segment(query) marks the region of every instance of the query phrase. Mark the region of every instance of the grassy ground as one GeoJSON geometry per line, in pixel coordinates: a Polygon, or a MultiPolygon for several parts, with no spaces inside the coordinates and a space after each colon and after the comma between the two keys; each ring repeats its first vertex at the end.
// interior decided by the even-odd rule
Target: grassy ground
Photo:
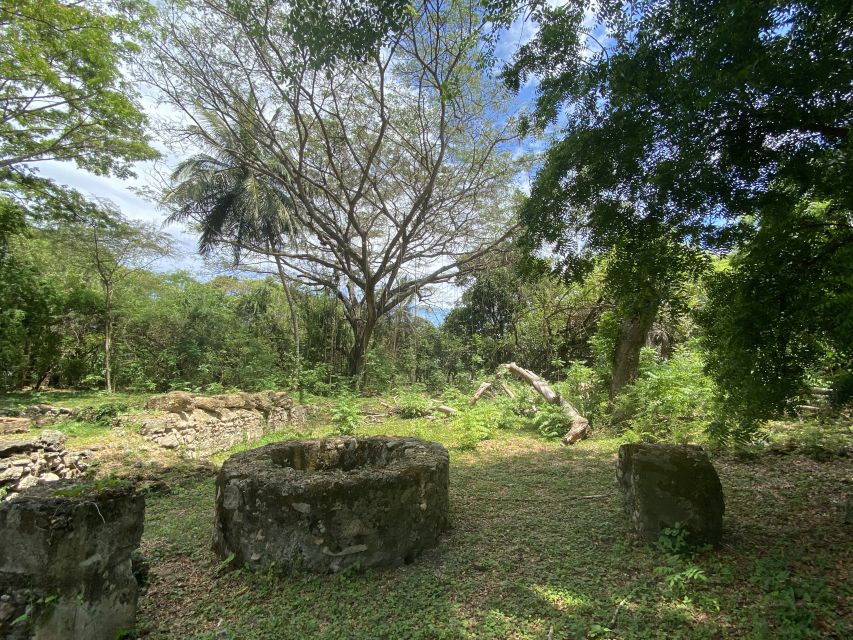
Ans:
{"type": "MultiPolygon", "coordinates": [[[[839,520],[852,464],[839,457],[822,463],[801,456],[719,457],[715,460],[727,496],[726,539],[722,550],[679,559],[637,543],[628,528],[614,481],[616,440],[593,440],[568,449],[529,434],[503,433],[467,452],[451,449],[451,529],[440,546],[411,565],[394,570],[350,572],[335,576],[259,574],[225,571],[209,550],[212,515],[213,477],[196,479],[149,501],[143,551],[153,558],[150,584],[141,602],[140,630],[146,638],[582,638],[853,638],[850,533],[839,520]]],[[[365,432],[419,435],[454,445],[455,435],[443,421],[391,420],[365,428],[365,432]]]]}
{"type": "Polygon", "coordinates": [[[33,404],[45,404],[59,406],[77,410],[101,406],[106,403],[116,403],[124,405],[130,408],[141,408],[150,394],[116,392],[111,394],[102,391],[76,391],[52,390],[36,393],[27,392],[0,394],[0,407],[22,409],[33,404]]]}
{"type": "MultiPolygon", "coordinates": [[[[474,448],[446,421],[388,419],[366,425],[361,432],[420,436],[446,443],[451,451],[451,528],[438,547],[411,564],[394,570],[350,571],[332,576],[226,571],[210,550],[215,467],[222,454],[209,465],[188,465],[159,452],[133,434],[106,429],[99,434],[113,455],[111,468],[125,467],[166,484],[148,497],[142,550],[151,562],[149,582],[140,599],[137,635],[148,639],[375,638],[403,639],[480,638],[853,638],[852,531],[840,519],[853,476],[851,459],[837,456],[807,457],[799,453],[719,455],[714,458],[727,497],[724,548],[679,558],[639,543],[630,532],[615,484],[614,464],[618,440],[598,438],[567,448],[524,431],[500,431],[474,448]]],[[[328,434],[326,421],[321,414],[301,433],[277,434],[269,439],[328,434]]]]}

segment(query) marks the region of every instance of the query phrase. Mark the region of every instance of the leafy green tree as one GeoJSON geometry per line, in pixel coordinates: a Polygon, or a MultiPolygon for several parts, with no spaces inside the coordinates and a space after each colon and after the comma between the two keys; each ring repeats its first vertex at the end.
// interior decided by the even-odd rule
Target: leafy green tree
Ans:
{"type": "MultiPolygon", "coordinates": [[[[266,154],[259,146],[250,111],[239,113],[234,127],[213,112],[204,112],[200,126],[193,129],[206,150],[179,163],[171,175],[172,185],[163,195],[163,202],[172,209],[169,222],[195,222],[200,233],[199,250],[202,255],[210,255],[219,247],[231,251],[235,265],[240,265],[241,254],[250,253],[247,247],[261,247],[267,251],[275,265],[289,308],[289,314],[296,355],[297,377],[300,367],[300,343],[299,318],[289,278],[286,273],[282,259],[275,252],[293,244],[296,234],[296,222],[293,213],[294,203],[290,195],[266,174],[257,170],[246,158],[265,158],[266,154]]],[[[267,158],[270,168],[275,167],[275,158],[267,158]]]]}
{"type": "MultiPolygon", "coordinates": [[[[289,196],[300,237],[295,245],[240,242],[248,253],[280,259],[288,276],[314,289],[322,288],[337,297],[352,333],[348,361],[350,373],[361,379],[368,351],[379,319],[436,283],[452,281],[472,260],[486,252],[511,233],[509,198],[514,170],[508,148],[516,130],[507,109],[505,90],[484,71],[488,56],[479,38],[491,28],[476,2],[421,3],[406,12],[403,22],[362,56],[319,67],[291,28],[293,15],[286,4],[197,0],[163,9],[163,37],[153,47],[146,78],[161,91],[164,99],[191,120],[209,112],[235,130],[248,113],[259,154],[239,148],[239,161],[289,196]]],[[[190,140],[205,144],[215,142],[197,124],[184,131],[190,140]]],[[[334,13],[344,4],[330,3],[334,13]]]]}
{"type": "Polygon", "coordinates": [[[82,272],[92,272],[97,278],[101,291],[103,303],[103,368],[105,388],[110,393],[114,392],[113,368],[114,337],[117,311],[116,306],[117,289],[123,286],[126,279],[141,269],[146,269],[171,252],[171,239],[152,225],[128,220],[109,203],[91,205],[77,214],[79,222],[61,226],[55,231],[56,241],[69,243],[69,253],[77,252],[83,264],[82,272]]]}
{"type": "MultiPolygon", "coordinates": [[[[853,32],[848,1],[808,0],[804,2],[717,0],[699,3],[677,0],[647,0],[627,5],[617,2],[599,2],[597,29],[584,29],[584,3],[574,1],[555,8],[536,2],[533,15],[540,27],[535,39],[521,47],[505,78],[516,89],[534,74],[540,81],[536,109],[530,125],[536,131],[556,124],[560,137],[549,149],[523,214],[534,242],[553,242],[566,270],[577,273],[588,254],[616,249],[616,269],[609,278],[616,291],[634,291],[626,305],[641,327],[659,304],[672,295],[666,286],[701,270],[703,259],[696,249],[748,247],[757,229],[773,226],[783,235],[796,230],[783,225],[802,200],[830,201],[848,225],[853,181],[849,129],[853,114],[848,92],[853,81],[853,32]]],[[[718,384],[730,391],[745,382],[742,377],[717,377],[718,384]]],[[[839,259],[837,252],[823,252],[816,259],[833,262],[839,259]]],[[[763,350],[751,350],[757,360],[765,357],[763,350]]],[[[732,315],[743,317],[741,310],[731,308],[732,315]]],[[[775,265],[790,270],[794,263],[775,265]]]]}
{"type": "Polygon", "coordinates": [[[97,174],[130,175],[130,162],[157,157],[145,130],[147,121],[135,99],[135,90],[122,75],[123,67],[139,49],[139,39],[145,36],[140,25],[151,7],[143,0],[64,2],[57,0],[3,0],[0,4],[0,177],[4,181],[20,179],[32,163],[48,160],[66,160],[97,174]]]}
{"type": "Polygon", "coordinates": [[[93,350],[92,334],[95,329],[92,319],[99,317],[101,312],[100,296],[88,284],[90,273],[83,273],[77,267],[76,254],[69,254],[50,231],[33,229],[11,238],[0,264],[0,375],[0,382],[5,389],[16,389],[30,385],[37,390],[51,379],[66,384],[76,382],[78,374],[87,373],[97,347],[93,350]]]}
{"type": "Polygon", "coordinates": [[[767,216],[749,243],[729,258],[731,263],[708,279],[708,301],[698,317],[704,331],[702,339],[708,354],[708,370],[720,385],[724,412],[715,425],[720,435],[750,436],[758,422],[784,410],[789,399],[801,394],[808,395],[810,374],[816,373],[834,385],[838,403],[848,402],[853,395],[853,240],[850,213],[829,202],[808,202],[784,215],[767,216]]]}

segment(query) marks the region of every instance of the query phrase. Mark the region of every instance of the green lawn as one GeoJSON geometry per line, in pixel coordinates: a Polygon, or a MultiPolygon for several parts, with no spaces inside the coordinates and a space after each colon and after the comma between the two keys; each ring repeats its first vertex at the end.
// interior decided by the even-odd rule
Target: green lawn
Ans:
{"type": "Polygon", "coordinates": [[[104,391],[60,391],[28,392],[0,394],[0,408],[7,408],[22,409],[28,406],[38,404],[45,404],[68,408],[79,411],[83,409],[102,406],[106,403],[115,403],[125,405],[129,408],[141,408],[150,394],[144,393],[128,393],[124,392],[108,393],[104,391]]]}
{"type": "MultiPolygon", "coordinates": [[[[335,576],[262,574],[225,571],[210,550],[214,480],[210,474],[174,483],[171,493],[149,497],[143,550],[151,559],[150,584],[140,601],[139,634],[146,638],[390,638],[624,638],[853,638],[850,532],[839,519],[853,467],[847,457],[818,462],[800,455],[715,458],[727,499],[725,544],[721,550],[677,560],[637,542],[630,533],[615,484],[616,440],[598,439],[568,449],[525,432],[501,432],[472,451],[459,450],[459,439],[447,420],[391,420],[364,427],[363,433],[411,434],[444,442],[451,447],[451,528],[438,547],[408,566],[390,570],[343,573],[335,576]]],[[[300,435],[322,435],[328,430],[316,425],[300,435]]]]}

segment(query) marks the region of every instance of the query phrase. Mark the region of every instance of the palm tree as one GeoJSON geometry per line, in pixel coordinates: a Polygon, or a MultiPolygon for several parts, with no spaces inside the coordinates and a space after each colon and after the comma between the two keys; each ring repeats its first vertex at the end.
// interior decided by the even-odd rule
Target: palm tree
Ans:
{"type": "MultiPolygon", "coordinates": [[[[283,190],[265,176],[261,175],[242,159],[264,157],[263,151],[256,142],[250,109],[246,109],[237,123],[231,125],[209,111],[200,112],[206,127],[198,127],[199,138],[208,142],[206,149],[180,163],[171,175],[171,187],[164,193],[163,202],[172,211],[166,222],[192,222],[200,229],[199,254],[208,255],[218,248],[226,245],[232,249],[235,264],[239,265],[245,246],[258,247],[273,255],[284,293],[288,303],[296,354],[297,374],[300,368],[300,348],[298,316],[294,298],[281,259],[273,253],[284,244],[294,242],[296,238],[292,202],[283,190]]],[[[266,166],[271,166],[270,160],[265,159],[266,166]]]]}

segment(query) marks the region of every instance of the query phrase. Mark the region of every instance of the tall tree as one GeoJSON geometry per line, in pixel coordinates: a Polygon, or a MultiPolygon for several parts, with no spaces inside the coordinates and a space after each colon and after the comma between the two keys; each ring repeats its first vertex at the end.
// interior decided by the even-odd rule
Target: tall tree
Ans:
{"type": "Polygon", "coordinates": [[[14,211],[9,199],[28,199],[27,189],[56,190],[57,186],[50,181],[33,181],[31,171],[34,163],[50,160],[70,161],[96,174],[131,175],[130,162],[158,157],[145,130],[147,120],[135,99],[135,91],[122,74],[123,67],[139,49],[139,40],[144,34],[140,24],[152,8],[143,0],[65,2],[58,0],[1,0],[0,5],[0,184],[4,198],[4,219],[14,211]],[[22,195],[19,187],[30,177],[22,195]]]}
{"type": "Polygon", "coordinates": [[[200,114],[212,113],[234,132],[249,113],[258,152],[239,151],[239,161],[288,196],[300,234],[297,244],[276,243],[270,246],[232,238],[243,250],[279,259],[289,277],[334,293],[340,301],[355,338],[349,356],[350,373],[360,377],[377,320],[416,293],[421,294],[431,285],[452,280],[479,256],[491,250],[512,233],[509,208],[513,168],[507,145],[515,138],[515,126],[504,110],[508,105],[503,89],[491,80],[480,36],[491,30],[476,2],[423,1],[406,13],[400,24],[359,59],[341,59],[319,67],[307,48],[292,34],[290,14],[285,6],[259,1],[196,0],[163,10],[163,34],[143,72],[192,126],[179,127],[183,136],[202,145],[217,145],[217,139],[206,128],[200,114]]]}
{"type": "MultiPolygon", "coordinates": [[[[590,31],[583,2],[570,2],[555,8],[536,2],[533,17],[541,27],[534,39],[520,48],[505,78],[517,89],[532,75],[540,80],[533,128],[540,129],[557,124],[559,139],[550,148],[523,215],[535,241],[553,241],[570,268],[579,254],[626,245],[636,249],[623,255],[654,276],[655,287],[677,280],[675,273],[695,270],[697,248],[729,249],[749,245],[751,236],[774,219],[788,217],[805,196],[830,203],[849,224],[853,179],[849,130],[853,112],[849,98],[853,80],[853,21],[847,0],[807,0],[803,2],[719,0],[698,3],[685,0],[643,0],[635,3],[597,2],[597,22],[590,31]],[[660,256],[655,245],[673,248],[660,256]]],[[[741,379],[717,377],[727,389],[742,384],[741,379]]],[[[828,251],[820,259],[837,260],[840,254],[828,251]]],[[[613,276],[631,275],[633,267],[616,271],[613,276]]],[[[632,282],[618,278],[624,291],[632,282]]]]}
{"type": "MultiPolygon", "coordinates": [[[[296,223],[292,214],[294,206],[291,197],[265,174],[258,172],[245,161],[246,157],[263,158],[264,154],[254,137],[251,113],[239,115],[235,130],[213,113],[201,114],[205,129],[202,138],[206,150],[179,163],[171,175],[172,185],[163,193],[163,201],[172,211],[169,222],[197,222],[199,229],[199,253],[209,255],[222,245],[231,250],[234,264],[238,266],[247,247],[266,247],[270,253],[284,246],[291,246],[296,240],[296,223]]],[[[273,254],[272,258],[289,306],[290,325],[295,345],[297,376],[300,368],[300,342],[298,312],[288,277],[280,257],[273,254]]],[[[275,159],[267,159],[272,167],[275,159]]]]}
{"type": "Polygon", "coordinates": [[[78,223],[64,229],[65,239],[73,244],[97,276],[103,295],[103,343],[104,381],[108,393],[114,392],[113,367],[114,339],[116,319],[116,291],[128,277],[137,271],[151,267],[157,261],[171,252],[171,239],[153,226],[128,220],[117,210],[106,202],[98,206],[91,206],[78,223]]]}

